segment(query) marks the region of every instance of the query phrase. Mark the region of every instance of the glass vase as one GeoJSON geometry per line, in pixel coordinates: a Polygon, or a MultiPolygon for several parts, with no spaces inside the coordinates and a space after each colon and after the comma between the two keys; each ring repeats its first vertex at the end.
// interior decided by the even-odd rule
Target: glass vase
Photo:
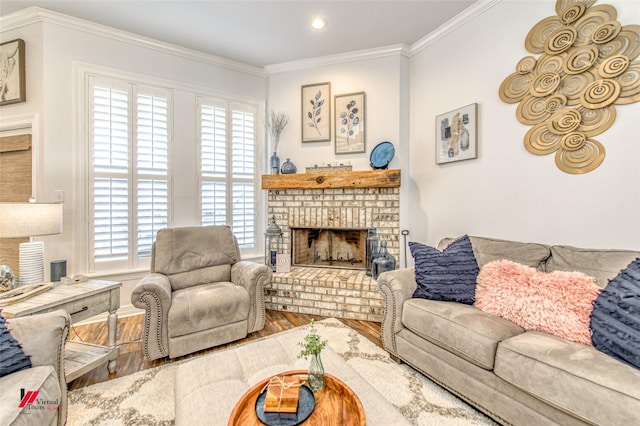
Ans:
{"type": "Polygon", "coordinates": [[[279,174],[280,168],[280,159],[275,150],[270,158],[270,162],[271,172],[273,174],[279,174]]]}
{"type": "Polygon", "coordinates": [[[386,241],[381,241],[380,246],[380,250],[378,255],[372,262],[372,270],[373,278],[377,279],[380,274],[384,272],[394,270],[396,266],[396,262],[395,258],[388,253],[386,241]]]}
{"type": "Polygon", "coordinates": [[[321,360],[320,353],[312,355],[311,361],[308,372],[308,383],[309,387],[314,393],[319,391],[323,389],[324,385],[324,368],[321,360]]]}
{"type": "Polygon", "coordinates": [[[372,276],[372,263],[374,259],[378,253],[378,244],[377,231],[373,228],[368,228],[368,234],[366,238],[366,250],[365,259],[366,263],[365,267],[367,276],[372,276]]]}

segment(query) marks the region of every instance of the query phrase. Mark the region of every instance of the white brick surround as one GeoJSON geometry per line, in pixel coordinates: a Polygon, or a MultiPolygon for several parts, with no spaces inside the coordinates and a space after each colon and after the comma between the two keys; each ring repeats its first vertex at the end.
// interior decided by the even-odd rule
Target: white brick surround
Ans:
{"type": "MultiPolygon", "coordinates": [[[[399,261],[399,225],[400,193],[399,188],[332,188],[328,189],[273,189],[268,191],[268,218],[275,216],[277,225],[283,230],[283,251],[290,254],[290,227],[355,228],[376,228],[379,239],[387,241],[388,252],[399,261]]],[[[291,273],[275,273],[271,284],[265,291],[267,309],[382,322],[383,302],[375,281],[361,270],[302,267],[292,267],[291,273]]]]}

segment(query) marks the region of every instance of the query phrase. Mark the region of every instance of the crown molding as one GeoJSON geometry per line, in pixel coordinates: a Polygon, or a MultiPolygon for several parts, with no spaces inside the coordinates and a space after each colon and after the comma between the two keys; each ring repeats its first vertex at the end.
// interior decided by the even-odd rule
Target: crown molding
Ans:
{"type": "Polygon", "coordinates": [[[501,2],[503,0],[480,0],[453,18],[410,46],[403,44],[393,45],[301,60],[267,65],[263,68],[253,66],[171,44],[66,15],[36,7],[31,7],[6,16],[0,17],[0,27],[3,32],[34,23],[45,22],[101,36],[155,50],[172,55],[261,77],[266,77],[271,74],[353,62],[392,56],[411,57],[449,34],[468,22],[501,2]]]}
{"type": "Polygon", "coordinates": [[[410,47],[404,43],[377,48],[354,51],[338,54],[276,64],[268,65],[264,67],[267,74],[271,74],[290,71],[345,63],[377,58],[392,56],[396,56],[411,57],[410,47]]]}
{"type": "Polygon", "coordinates": [[[503,0],[479,0],[456,16],[428,34],[424,37],[411,45],[411,56],[412,56],[446,36],[465,24],[501,2],[503,0]]]}
{"type": "Polygon", "coordinates": [[[41,22],[52,24],[119,41],[158,51],[164,53],[244,73],[261,77],[266,77],[264,69],[186,48],[106,26],[55,12],[37,7],[30,7],[5,16],[0,17],[0,27],[4,32],[28,25],[41,22]]]}

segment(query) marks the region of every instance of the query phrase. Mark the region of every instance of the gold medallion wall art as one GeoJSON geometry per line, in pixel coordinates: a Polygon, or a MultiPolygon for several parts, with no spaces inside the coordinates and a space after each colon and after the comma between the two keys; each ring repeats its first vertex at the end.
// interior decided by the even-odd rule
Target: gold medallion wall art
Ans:
{"type": "Polygon", "coordinates": [[[516,66],[516,70],[503,81],[499,89],[499,96],[505,103],[518,103],[516,114],[518,120],[523,124],[532,126],[524,137],[524,147],[534,155],[544,155],[555,153],[556,166],[567,174],[582,174],[592,171],[603,162],[605,155],[604,145],[592,138],[612,127],[616,117],[615,105],[631,104],[640,100],[640,61],[636,59],[640,53],[640,25],[622,25],[618,22],[616,9],[609,5],[594,5],[596,0],[558,0],[555,7],[557,15],[543,19],[530,30],[525,41],[526,50],[539,57],[528,56],[521,59],[516,66]]]}

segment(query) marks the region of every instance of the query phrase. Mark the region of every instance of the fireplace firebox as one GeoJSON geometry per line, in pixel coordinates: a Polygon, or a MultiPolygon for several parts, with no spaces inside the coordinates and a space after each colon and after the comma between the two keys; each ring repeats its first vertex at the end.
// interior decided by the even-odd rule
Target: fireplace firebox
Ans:
{"type": "Polygon", "coordinates": [[[319,267],[350,269],[366,269],[366,240],[368,233],[367,229],[312,228],[291,228],[292,254],[292,265],[296,266],[319,267]]]}

